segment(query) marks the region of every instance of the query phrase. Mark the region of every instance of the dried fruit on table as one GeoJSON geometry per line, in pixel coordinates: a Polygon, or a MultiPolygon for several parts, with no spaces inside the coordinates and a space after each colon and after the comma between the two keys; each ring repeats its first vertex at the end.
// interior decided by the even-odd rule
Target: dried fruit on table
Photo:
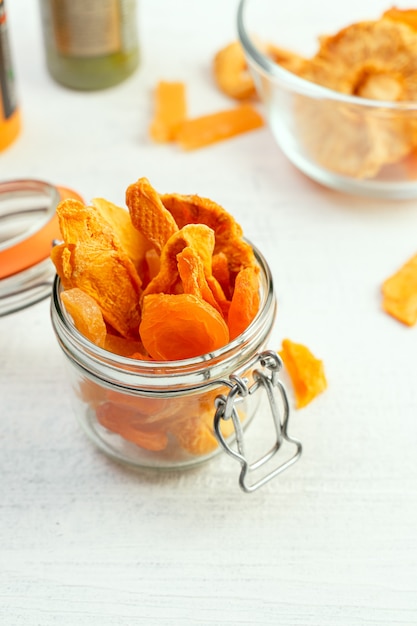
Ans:
{"type": "Polygon", "coordinates": [[[150,127],[150,134],[153,140],[159,142],[167,142],[175,140],[178,129],[180,125],[186,118],[186,93],[185,84],[181,82],[172,82],[162,81],[158,83],[155,92],[155,112],[153,120],[150,127]]]}
{"type": "Polygon", "coordinates": [[[75,326],[84,336],[99,347],[104,347],[107,332],[105,323],[99,306],[93,298],[78,288],[72,288],[61,293],[61,299],[67,311],[71,316],[75,326]]]}
{"type": "Polygon", "coordinates": [[[160,253],[167,240],[179,229],[170,213],[165,208],[161,201],[159,195],[151,185],[146,177],[142,177],[136,182],[132,184],[127,188],[126,195],[126,202],[133,225],[145,238],[149,240],[156,250],[160,253]]]}
{"type": "Polygon", "coordinates": [[[141,281],[133,263],[127,255],[112,228],[96,208],[84,206],[80,201],[68,199],[59,204],[56,211],[59,219],[60,229],[65,243],[55,246],[50,254],[65,289],[77,287],[93,298],[99,306],[105,321],[124,337],[136,337],[140,318],[139,300],[141,292],[141,281]]]}
{"type": "Polygon", "coordinates": [[[229,340],[229,331],[226,323],[217,310],[203,300],[191,294],[180,294],[172,295],[161,293],[144,296],[143,300],[142,319],[140,326],[140,333],[144,346],[154,360],[172,361],[190,358],[209,353],[226,345],[229,340]]]}
{"type": "Polygon", "coordinates": [[[385,280],[382,286],[383,301],[382,304],[384,310],[392,316],[408,326],[414,326],[417,322],[417,253],[394,274],[385,280]]]}
{"type": "Polygon", "coordinates": [[[222,110],[217,112],[185,120],[180,126],[178,130],[176,139],[181,148],[185,150],[191,150],[210,145],[215,143],[259,128],[264,125],[264,120],[255,107],[249,104],[243,104],[235,108],[222,110]]]}
{"type": "Polygon", "coordinates": [[[213,64],[214,78],[220,90],[227,95],[233,98],[241,100],[250,98],[255,96],[256,92],[254,83],[249,71],[242,46],[239,41],[234,41],[217,52],[214,58],[213,64]]]}
{"type": "Polygon", "coordinates": [[[327,388],[327,382],[322,361],[316,358],[308,348],[302,344],[294,342],[288,339],[284,339],[282,343],[282,349],[279,353],[285,365],[294,387],[296,403],[296,407],[300,408],[304,407],[327,388]]]}

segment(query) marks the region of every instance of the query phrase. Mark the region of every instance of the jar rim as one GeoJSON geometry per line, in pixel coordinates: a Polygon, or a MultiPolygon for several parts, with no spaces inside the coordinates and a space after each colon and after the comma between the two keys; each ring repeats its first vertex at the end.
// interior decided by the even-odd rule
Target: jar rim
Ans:
{"type": "Polygon", "coordinates": [[[251,245],[260,268],[260,274],[262,278],[261,301],[258,312],[251,324],[240,335],[224,346],[210,353],[187,359],[172,361],[148,361],[131,358],[112,353],[94,344],[76,329],[60,298],[62,287],[59,276],[55,276],[52,292],[51,305],[51,314],[53,327],[61,347],[71,360],[76,361],[79,367],[95,373],[100,379],[103,365],[108,376],[114,381],[112,373],[117,380],[121,371],[126,375],[125,384],[136,386],[135,377],[139,376],[142,382],[175,378],[179,381],[193,375],[201,382],[213,377],[218,370],[224,370],[228,363],[246,362],[251,354],[255,354],[270,333],[276,312],[276,303],[271,270],[264,256],[253,244],[246,240],[251,245]]]}

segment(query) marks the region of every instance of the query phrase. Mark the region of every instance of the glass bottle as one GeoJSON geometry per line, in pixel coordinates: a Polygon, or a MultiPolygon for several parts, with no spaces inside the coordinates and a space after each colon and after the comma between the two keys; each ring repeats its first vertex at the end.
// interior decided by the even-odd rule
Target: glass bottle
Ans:
{"type": "Polygon", "coordinates": [[[136,13],[137,7],[135,0],[40,0],[43,33],[47,67],[52,77],[58,82],[68,87],[81,90],[93,90],[106,88],[120,83],[132,74],[138,66],[139,60],[136,13]]]}
{"type": "Polygon", "coordinates": [[[0,0],[0,150],[7,148],[15,139],[20,131],[20,112],[18,106],[16,94],[11,54],[8,37],[6,14],[4,0],[0,0]]]}

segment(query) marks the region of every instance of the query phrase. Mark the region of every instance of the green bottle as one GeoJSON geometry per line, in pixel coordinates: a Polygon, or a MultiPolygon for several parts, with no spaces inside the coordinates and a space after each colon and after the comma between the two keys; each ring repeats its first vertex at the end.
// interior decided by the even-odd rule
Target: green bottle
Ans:
{"type": "Polygon", "coordinates": [[[43,32],[47,67],[52,77],[61,84],[74,89],[85,90],[95,90],[110,87],[123,81],[135,71],[139,62],[139,50],[137,33],[136,0],[40,0],[43,32]]]}

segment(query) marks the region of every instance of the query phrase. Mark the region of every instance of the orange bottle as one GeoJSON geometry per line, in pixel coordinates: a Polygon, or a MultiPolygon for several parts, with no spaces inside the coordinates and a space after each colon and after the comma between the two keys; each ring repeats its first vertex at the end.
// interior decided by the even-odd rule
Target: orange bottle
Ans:
{"type": "Polygon", "coordinates": [[[11,58],[10,48],[8,39],[6,15],[4,0],[0,0],[0,150],[3,150],[11,144],[17,136],[20,130],[20,113],[18,108],[14,80],[14,76],[11,58]]]}

